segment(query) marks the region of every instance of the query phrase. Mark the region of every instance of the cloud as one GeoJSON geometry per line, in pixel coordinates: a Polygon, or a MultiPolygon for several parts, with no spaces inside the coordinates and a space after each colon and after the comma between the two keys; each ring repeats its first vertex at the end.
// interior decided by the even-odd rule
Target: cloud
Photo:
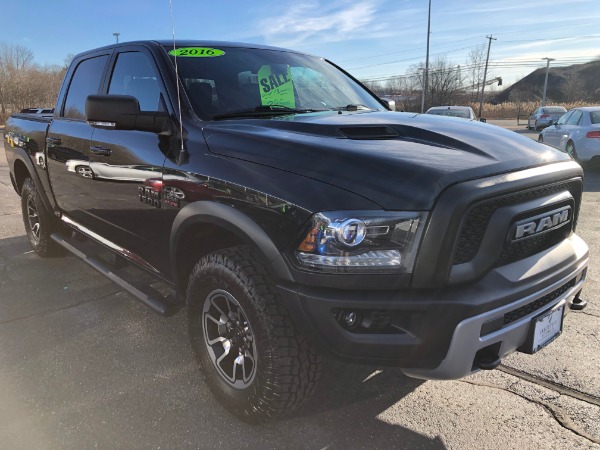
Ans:
{"type": "Polygon", "coordinates": [[[309,42],[335,42],[350,39],[358,33],[367,32],[371,38],[375,32],[379,37],[386,27],[378,21],[377,14],[381,0],[364,0],[359,2],[344,0],[340,0],[333,2],[311,0],[300,2],[288,9],[282,14],[274,14],[264,18],[260,23],[260,30],[268,42],[277,41],[278,45],[295,46],[309,42]]]}

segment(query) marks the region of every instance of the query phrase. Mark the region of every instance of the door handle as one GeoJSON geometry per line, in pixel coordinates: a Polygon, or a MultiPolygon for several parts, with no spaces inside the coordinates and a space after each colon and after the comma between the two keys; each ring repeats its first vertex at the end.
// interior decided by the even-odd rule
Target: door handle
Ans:
{"type": "Polygon", "coordinates": [[[93,146],[89,148],[91,152],[97,155],[104,156],[110,156],[112,151],[108,148],[103,147],[99,146],[93,146]]]}
{"type": "Polygon", "coordinates": [[[46,137],[46,143],[48,147],[52,147],[61,145],[61,139],[56,137],[46,137]]]}

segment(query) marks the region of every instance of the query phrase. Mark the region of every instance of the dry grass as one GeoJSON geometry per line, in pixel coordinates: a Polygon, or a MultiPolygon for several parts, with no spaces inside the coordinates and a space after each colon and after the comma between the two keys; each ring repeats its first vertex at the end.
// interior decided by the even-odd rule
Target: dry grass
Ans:
{"type": "MultiPolygon", "coordinates": [[[[482,117],[489,119],[516,119],[518,114],[527,115],[534,111],[541,104],[538,102],[529,101],[531,102],[522,102],[518,103],[514,102],[506,102],[501,104],[493,105],[485,102],[483,105],[482,117]]],[[[553,103],[548,106],[563,106],[568,110],[574,108],[588,106],[598,106],[597,104],[580,101],[575,102],[565,103],[553,103]]],[[[479,103],[471,103],[470,106],[477,112],[479,107],[479,103]]]]}

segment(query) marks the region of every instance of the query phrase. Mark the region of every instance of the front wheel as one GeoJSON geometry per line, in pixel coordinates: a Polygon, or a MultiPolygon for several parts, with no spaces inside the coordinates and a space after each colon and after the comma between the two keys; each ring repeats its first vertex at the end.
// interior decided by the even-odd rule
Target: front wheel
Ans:
{"type": "Polygon", "coordinates": [[[21,190],[21,205],[24,224],[28,239],[34,251],[39,255],[43,257],[47,257],[56,255],[60,253],[60,248],[58,244],[52,240],[50,236],[56,227],[56,219],[46,210],[39,193],[32,179],[28,177],[23,183],[21,190]]]}
{"type": "Polygon", "coordinates": [[[568,153],[571,157],[572,159],[579,162],[575,147],[572,141],[569,141],[566,145],[565,149],[567,154],[568,153]]]}
{"type": "Polygon", "coordinates": [[[544,142],[543,140],[543,136],[540,134],[538,137],[538,141],[539,143],[543,143],[544,142]]]}
{"type": "Polygon", "coordinates": [[[296,410],[311,396],[319,377],[321,368],[321,358],[307,340],[298,333],[266,272],[247,247],[241,246],[227,249],[207,255],[199,260],[191,274],[187,290],[189,335],[193,349],[207,384],[218,401],[230,412],[243,420],[251,423],[262,422],[280,417],[296,410]]]}

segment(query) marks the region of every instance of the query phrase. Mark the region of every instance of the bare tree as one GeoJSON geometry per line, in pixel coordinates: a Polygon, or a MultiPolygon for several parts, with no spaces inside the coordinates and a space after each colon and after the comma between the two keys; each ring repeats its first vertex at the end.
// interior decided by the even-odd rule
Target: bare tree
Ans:
{"type": "Polygon", "coordinates": [[[481,85],[483,81],[484,75],[486,55],[486,44],[480,44],[482,45],[470,50],[466,65],[467,69],[465,79],[466,86],[464,91],[469,95],[468,102],[474,102],[478,101],[481,90],[481,85]]]}
{"type": "Polygon", "coordinates": [[[584,84],[580,74],[574,71],[565,73],[563,80],[562,92],[564,93],[564,101],[573,102],[581,99],[584,94],[584,84]]]}
{"type": "Polygon", "coordinates": [[[385,89],[383,85],[380,82],[371,80],[361,80],[361,83],[374,93],[379,96],[381,96],[385,94],[385,89]]]}
{"type": "MultiPolygon", "coordinates": [[[[425,97],[425,109],[431,106],[449,105],[454,103],[461,97],[463,81],[462,71],[460,67],[450,63],[444,55],[438,57],[430,63],[429,72],[429,89],[425,97]]],[[[423,62],[409,67],[407,74],[410,74],[410,79],[415,87],[422,92],[423,86],[423,80],[422,75],[424,68],[423,62]]]]}
{"type": "Polygon", "coordinates": [[[4,122],[9,115],[28,107],[51,107],[55,102],[66,68],[57,66],[41,67],[34,63],[33,53],[25,47],[19,45],[0,43],[0,123],[4,122]]]}

